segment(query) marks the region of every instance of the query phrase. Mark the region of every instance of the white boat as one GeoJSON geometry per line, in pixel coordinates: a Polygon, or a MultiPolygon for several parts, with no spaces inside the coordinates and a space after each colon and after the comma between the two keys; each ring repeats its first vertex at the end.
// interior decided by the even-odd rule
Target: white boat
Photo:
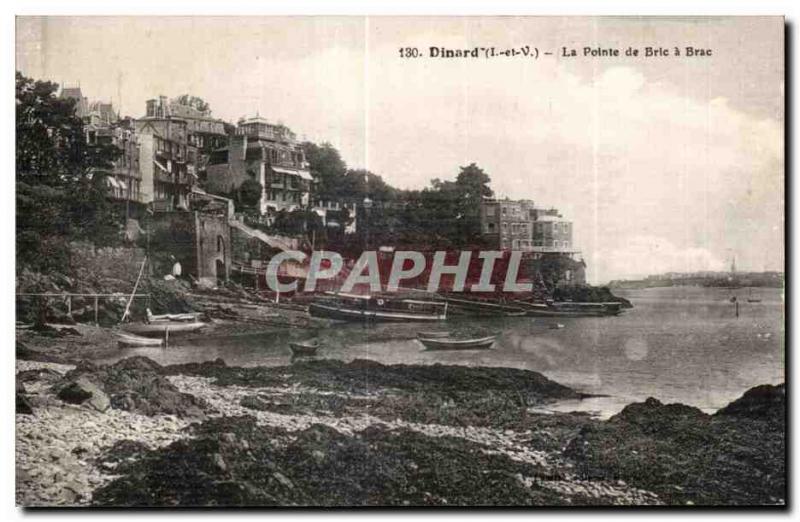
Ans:
{"type": "Polygon", "coordinates": [[[289,345],[292,352],[293,356],[306,356],[315,355],[318,349],[321,345],[321,343],[317,338],[312,340],[303,342],[290,342],[289,345]]]}
{"type": "Polygon", "coordinates": [[[156,315],[152,314],[148,308],[146,311],[148,322],[160,322],[164,321],[187,322],[197,322],[199,314],[197,313],[164,314],[156,315]]]}
{"type": "Polygon", "coordinates": [[[482,338],[457,340],[455,339],[441,338],[437,339],[431,338],[420,338],[419,340],[428,350],[459,350],[486,349],[490,348],[495,341],[496,336],[488,336],[482,338]]]}
{"type": "Polygon", "coordinates": [[[136,335],[120,333],[115,333],[118,337],[118,345],[121,347],[132,347],[155,346],[160,346],[164,343],[163,339],[157,338],[151,338],[138,336],[136,335]]]}
{"type": "Polygon", "coordinates": [[[164,337],[168,332],[170,336],[175,334],[188,333],[197,331],[206,326],[206,323],[197,321],[195,322],[183,322],[159,321],[152,323],[136,323],[128,324],[123,327],[124,330],[131,333],[144,336],[155,336],[164,337]]]}

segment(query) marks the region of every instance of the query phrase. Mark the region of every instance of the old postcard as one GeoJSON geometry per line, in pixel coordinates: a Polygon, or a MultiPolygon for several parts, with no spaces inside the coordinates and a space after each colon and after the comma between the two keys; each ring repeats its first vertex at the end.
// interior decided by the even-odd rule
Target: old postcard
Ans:
{"type": "Polygon", "coordinates": [[[20,16],[16,29],[16,503],[24,507],[224,506],[334,507],[608,506],[787,506],[784,293],[784,20],[780,17],[276,17],[20,16]]]}

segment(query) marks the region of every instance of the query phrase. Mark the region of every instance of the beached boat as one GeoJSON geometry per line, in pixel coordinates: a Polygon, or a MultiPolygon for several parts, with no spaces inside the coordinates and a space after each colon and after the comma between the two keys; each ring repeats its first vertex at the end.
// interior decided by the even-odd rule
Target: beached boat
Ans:
{"type": "Polygon", "coordinates": [[[450,332],[444,331],[417,331],[417,337],[421,339],[424,338],[428,339],[437,338],[445,338],[450,336],[450,332]]]}
{"type": "Polygon", "coordinates": [[[522,316],[526,315],[526,309],[517,305],[516,303],[508,304],[497,302],[484,301],[475,299],[455,298],[451,296],[447,296],[445,300],[448,304],[451,315],[477,316],[482,317],[509,317],[522,316]]]}
{"type": "Polygon", "coordinates": [[[484,349],[490,348],[495,341],[496,337],[496,335],[473,339],[425,338],[419,338],[419,340],[428,350],[461,350],[484,349]]]}
{"type": "Polygon", "coordinates": [[[525,309],[526,315],[536,317],[587,317],[610,316],[619,315],[622,311],[622,303],[616,302],[585,303],[575,302],[558,302],[536,303],[528,303],[520,301],[515,301],[515,304],[525,309]]]}
{"type": "Polygon", "coordinates": [[[206,326],[206,323],[197,321],[193,322],[183,322],[160,321],[152,323],[134,323],[125,325],[123,328],[127,332],[143,336],[155,336],[164,337],[168,332],[170,336],[178,334],[188,333],[197,331],[206,326]]]}
{"type": "Polygon", "coordinates": [[[401,298],[394,298],[370,296],[364,296],[352,294],[332,294],[324,297],[318,298],[309,305],[309,314],[314,317],[348,321],[389,322],[421,322],[440,321],[446,319],[447,309],[447,303],[401,298]]]}
{"type": "Polygon", "coordinates": [[[320,341],[316,339],[311,340],[303,342],[290,342],[289,345],[293,355],[296,356],[306,356],[315,355],[318,349],[321,345],[320,341]]]}
{"type": "Polygon", "coordinates": [[[118,345],[121,347],[135,347],[158,346],[162,346],[164,343],[163,339],[159,338],[151,338],[128,334],[121,333],[117,333],[118,339],[118,345]]]}
{"type": "Polygon", "coordinates": [[[187,322],[198,322],[199,313],[164,314],[156,315],[151,313],[149,309],[146,310],[148,322],[160,322],[164,321],[187,322]]]}

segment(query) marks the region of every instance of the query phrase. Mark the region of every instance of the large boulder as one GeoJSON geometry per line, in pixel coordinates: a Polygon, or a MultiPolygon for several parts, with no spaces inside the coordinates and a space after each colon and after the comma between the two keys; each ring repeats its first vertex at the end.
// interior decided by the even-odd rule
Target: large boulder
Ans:
{"type": "Polygon", "coordinates": [[[22,414],[33,415],[33,409],[27,396],[25,388],[21,381],[17,380],[16,383],[16,414],[22,414]]]}
{"type": "MultiPolygon", "coordinates": [[[[77,403],[82,403],[86,391],[93,391],[84,386],[76,386],[75,383],[98,383],[96,388],[100,389],[113,408],[146,415],[171,414],[181,417],[204,418],[207,405],[200,399],[189,394],[180,392],[166,377],[161,374],[162,367],[155,362],[145,357],[133,357],[116,362],[111,365],[98,365],[88,362],[80,362],[75,369],[67,373],[64,380],[65,384],[57,384],[60,393],[73,394],[77,403]]],[[[101,406],[107,408],[105,399],[101,406]]]]}
{"type": "Polygon", "coordinates": [[[73,404],[87,404],[98,411],[103,412],[109,408],[111,404],[110,398],[100,387],[84,377],[78,377],[62,387],[58,393],[58,396],[62,401],[73,404]]]}
{"type": "Polygon", "coordinates": [[[741,397],[720,410],[714,415],[723,416],[735,416],[746,417],[756,419],[783,419],[785,416],[786,402],[785,384],[775,385],[761,385],[750,389],[741,397]]]}
{"type": "Polygon", "coordinates": [[[16,377],[19,382],[37,382],[41,381],[50,383],[54,383],[62,379],[62,375],[58,372],[49,368],[39,368],[35,369],[25,370],[18,372],[16,377]]]}

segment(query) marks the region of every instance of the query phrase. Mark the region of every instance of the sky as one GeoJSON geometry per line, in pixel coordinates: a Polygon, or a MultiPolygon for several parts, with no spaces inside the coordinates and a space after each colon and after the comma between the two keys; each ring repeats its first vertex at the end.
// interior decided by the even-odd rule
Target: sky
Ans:
{"type": "Polygon", "coordinates": [[[432,178],[453,179],[461,166],[475,162],[489,174],[497,196],[533,199],[538,205],[559,208],[574,224],[574,242],[586,261],[588,279],[594,283],[672,271],[728,270],[734,256],[738,270],[782,270],[784,262],[784,117],[783,22],[782,18],[374,17],[83,17],[19,18],[17,22],[17,69],[29,76],[81,88],[90,99],[111,100],[125,115],[142,116],[147,98],[191,93],[208,101],[215,116],[231,121],[257,114],[290,127],[302,138],[336,145],[350,167],[368,168],[399,188],[423,188],[432,178]],[[540,58],[450,59],[400,57],[400,48],[415,47],[426,56],[429,48],[518,47],[526,45],[539,49],[540,58]],[[648,47],[681,48],[682,57],[625,57],[626,49],[648,47]],[[620,57],[583,57],[582,48],[620,48],[620,57]],[[686,46],[713,50],[711,56],[685,57],[686,46]],[[578,50],[578,58],[561,57],[563,48],[578,50]]]}

